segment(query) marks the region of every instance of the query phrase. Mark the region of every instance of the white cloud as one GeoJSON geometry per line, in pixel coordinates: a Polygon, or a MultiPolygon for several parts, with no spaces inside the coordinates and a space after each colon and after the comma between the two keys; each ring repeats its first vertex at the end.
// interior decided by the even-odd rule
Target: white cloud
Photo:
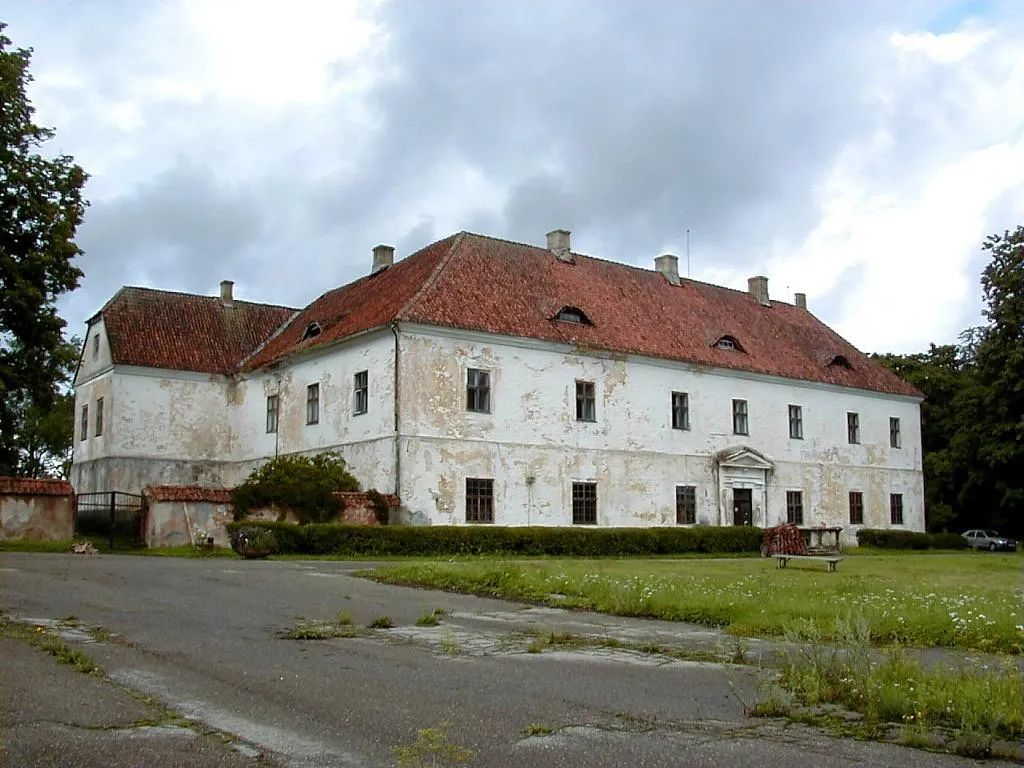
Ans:
{"type": "Polygon", "coordinates": [[[1024,109],[1018,95],[1024,92],[1024,47],[1016,35],[989,29],[938,35],[921,33],[894,35],[890,41],[903,64],[899,78],[878,85],[879,122],[875,135],[849,147],[837,158],[827,183],[820,190],[821,220],[794,254],[778,249],[770,269],[777,282],[808,293],[812,311],[817,297],[833,295],[829,323],[863,350],[920,351],[931,342],[951,342],[964,327],[977,321],[966,308],[975,306],[979,280],[972,263],[987,232],[989,209],[1010,194],[1012,203],[1024,201],[1024,109]],[[908,133],[900,122],[913,113],[927,133],[908,133]],[[919,160],[907,163],[904,158],[917,155],[919,160]]]}

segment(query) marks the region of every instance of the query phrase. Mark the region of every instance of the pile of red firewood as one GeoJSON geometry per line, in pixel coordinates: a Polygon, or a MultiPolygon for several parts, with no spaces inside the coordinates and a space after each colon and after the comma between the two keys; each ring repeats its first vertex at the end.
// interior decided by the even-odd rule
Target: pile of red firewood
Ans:
{"type": "Polygon", "coordinates": [[[793,524],[783,524],[765,530],[761,549],[763,557],[769,557],[777,554],[806,555],[808,551],[806,542],[798,527],[793,524]]]}

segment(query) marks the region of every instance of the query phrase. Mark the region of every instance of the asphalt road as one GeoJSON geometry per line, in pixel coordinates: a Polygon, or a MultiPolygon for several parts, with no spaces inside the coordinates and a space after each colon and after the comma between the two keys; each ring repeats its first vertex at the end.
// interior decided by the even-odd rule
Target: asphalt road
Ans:
{"type": "Polygon", "coordinates": [[[470,766],[555,766],[595,768],[630,766],[774,766],[938,768],[976,764],[970,760],[877,743],[835,738],[808,726],[745,717],[743,704],[756,701],[759,670],[751,666],[667,659],[614,648],[550,647],[530,653],[531,631],[565,631],[595,637],[666,642],[696,650],[728,652],[728,640],[698,627],[563,611],[438,592],[381,585],[348,575],[363,564],[3,553],[0,557],[0,608],[9,620],[42,624],[98,663],[103,677],[77,673],[21,641],[3,639],[1,662],[4,736],[0,761],[4,766],[313,766],[368,767],[397,765],[396,748],[414,744],[418,731],[448,722],[447,741],[474,750],[470,766]],[[331,620],[344,610],[360,629],[358,636],[297,641],[280,636],[304,620],[331,620]],[[438,608],[446,610],[439,626],[417,627],[417,618],[438,608]],[[380,615],[390,617],[396,627],[369,631],[365,626],[380,615]]]}

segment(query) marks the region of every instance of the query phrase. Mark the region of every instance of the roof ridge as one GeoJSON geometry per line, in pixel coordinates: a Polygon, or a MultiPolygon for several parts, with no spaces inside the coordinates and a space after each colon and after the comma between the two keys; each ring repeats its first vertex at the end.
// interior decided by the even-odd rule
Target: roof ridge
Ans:
{"type": "MultiPolygon", "coordinates": [[[[612,259],[597,256],[573,250],[569,252],[572,256],[623,268],[636,270],[655,275],[659,273],[657,269],[642,266],[612,259]]],[[[467,231],[462,233],[473,237],[500,242],[520,247],[526,247],[542,251],[547,251],[547,247],[467,231]]],[[[681,281],[707,286],[712,288],[730,291],[741,294],[748,294],[747,290],[740,288],[735,288],[689,277],[680,276],[681,281]]],[[[771,301],[792,306],[796,306],[792,303],[772,298],[771,301]]],[[[676,255],[674,254],[660,254],[664,255],[676,255]]]]}
{"type": "MultiPolygon", "coordinates": [[[[202,294],[186,291],[170,290],[139,286],[126,285],[121,287],[115,295],[104,306],[97,314],[101,313],[123,293],[127,291],[140,291],[215,301],[221,301],[220,297],[216,295],[202,294]]],[[[275,308],[297,311],[298,308],[287,305],[252,301],[241,299],[232,299],[233,303],[275,308]]]]}
{"type": "MultiPolygon", "coordinates": [[[[432,272],[404,306],[394,315],[393,322],[404,318],[427,292],[433,287],[440,275],[448,265],[463,241],[465,235],[470,234],[465,231],[460,231],[453,236],[453,241],[447,252],[439,261],[432,272]]],[[[437,243],[443,242],[444,238],[437,243]]]]}

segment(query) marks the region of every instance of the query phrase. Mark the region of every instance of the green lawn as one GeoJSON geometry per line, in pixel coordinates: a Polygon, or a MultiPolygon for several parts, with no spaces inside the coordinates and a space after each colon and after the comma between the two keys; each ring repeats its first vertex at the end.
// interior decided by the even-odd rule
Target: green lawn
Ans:
{"type": "Polygon", "coordinates": [[[376,579],[611,613],[692,622],[726,629],[731,634],[743,636],[778,636],[795,630],[832,633],[837,617],[864,620],[873,643],[955,648],[1001,653],[1024,653],[1023,556],[984,553],[912,554],[849,555],[834,573],[827,573],[823,561],[792,562],[786,569],[778,569],[774,560],[744,558],[704,560],[631,559],[611,560],[552,559],[544,560],[491,559],[465,562],[408,563],[381,567],[371,575],[376,579]]]}

